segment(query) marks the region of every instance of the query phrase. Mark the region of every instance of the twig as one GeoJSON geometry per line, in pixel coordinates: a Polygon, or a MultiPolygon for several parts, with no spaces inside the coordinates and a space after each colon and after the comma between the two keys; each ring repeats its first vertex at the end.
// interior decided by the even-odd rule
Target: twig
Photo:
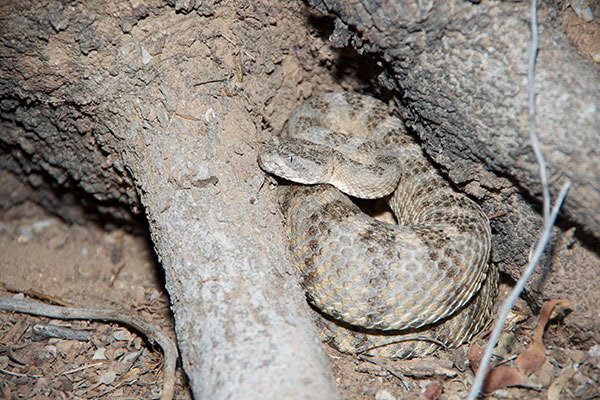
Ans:
{"type": "Polygon", "coordinates": [[[56,338],[68,340],[86,341],[90,338],[90,333],[81,330],[63,326],[59,326],[48,324],[37,324],[32,327],[32,331],[40,338],[56,338]]]}
{"type": "Polygon", "coordinates": [[[2,373],[13,376],[18,377],[23,377],[37,379],[41,378],[44,376],[38,375],[29,375],[21,374],[14,372],[9,371],[2,369],[0,369],[0,373],[2,373]]]}
{"type": "Polygon", "coordinates": [[[410,387],[404,380],[402,375],[397,374],[391,369],[386,366],[381,365],[378,361],[367,358],[360,354],[357,355],[359,359],[377,366],[381,368],[386,370],[386,372],[387,372],[398,379],[402,384],[407,391],[411,391],[410,387]]]}
{"type": "Polygon", "coordinates": [[[9,359],[13,361],[13,362],[22,366],[26,366],[27,364],[24,362],[20,360],[14,355],[12,346],[13,345],[9,344],[7,346],[7,354],[9,359]]]}
{"type": "Polygon", "coordinates": [[[110,279],[109,284],[109,288],[113,288],[115,282],[123,270],[126,265],[126,263],[122,261],[117,269],[117,270],[112,276],[110,279]]]}
{"type": "Polygon", "coordinates": [[[241,46],[240,46],[230,39],[225,35],[222,33],[221,33],[217,35],[222,37],[232,45],[235,47],[237,47],[253,61],[256,61],[256,59],[250,54],[241,46]]]}
{"type": "Polygon", "coordinates": [[[529,107],[530,127],[529,139],[538,163],[543,196],[543,228],[540,238],[534,245],[528,263],[510,295],[504,302],[500,311],[489,341],[478,368],[468,399],[475,400],[480,391],[495,347],[503,329],[505,320],[528,280],[532,274],[551,236],[551,231],[561,206],[570,186],[570,181],[566,181],[562,186],[553,208],[551,210],[551,205],[546,163],[540,147],[536,129],[535,114],[536,116],[535,103],[534,78],[535,64],[538,46],[537,11],[537,0],[531,0],[530,16],[531,44],[528,66],[529,107]]]}
{"type": "Polygon", "coordinates": [[[507,214],[505,211],[499,211],[490,216],[488,216],[489,221],[490,220],[504,216],[507,214]]]}
{"type": "Polygon", "coordinates": [[[86,369],[93,368],[107,364],[104,362],[99,362],[97,363],[91,364],[87,364],[80,367],[63,372],[62,375],[66,375],[81,371],[86,369]]]}
{"type": "Polygon", "coordinates": [[[537,14],[537,0],[531,0],[530,17],[531,44],[527,70],[528,74],[528,89],[529,111],[529,119],[530,125],[529,140],[537,161],[539,170],[540,180],[542,184],[543,204],[543,220],[545,225],[550,217],[550,192],[548,183],[547,166],[539,143],[539,139],[536,130],[536,118],[535,95],[534,81],[535,77],[535,65],[537,54],[539,41],[538,37],[537,14]]]}
{"type": "Polygon", "coordinates": [[[177,349],[174,343],[159,329],[137,317],[128,313],[122,311],[111,309],[90,309],[53,306],[28,300],[9,298],[0,298],[0,310],[12,312],[18,312],[35,315],[67,320],[98,320],[115,322],[123,324],[131,327],[143,334],[147,337],[149,341],[157,343],[162,348],[164,356],[164,377],[161,400],[169,400],[173,398],[175,383],[175,368],[178,355],[177,349]]]}
{"type": "Polygon", "coordinates": [[[21,289],[14,287],[0,281],[0,286],[9,292],[14,293],[22,293],[27,296],[34,298],[53,304],[66,307],[72,307],[73,304],[51,296],[45,294],[40,292],[38,292],[32,289],[28,290],[21,289]]]}
{"type": "Polygon", "coordinates": [[[218,79],[213,79],[207,80],[194,84],[195,87],[211,83],[224,82],[228,79],[226,78],[216,78],[218,79]]]}

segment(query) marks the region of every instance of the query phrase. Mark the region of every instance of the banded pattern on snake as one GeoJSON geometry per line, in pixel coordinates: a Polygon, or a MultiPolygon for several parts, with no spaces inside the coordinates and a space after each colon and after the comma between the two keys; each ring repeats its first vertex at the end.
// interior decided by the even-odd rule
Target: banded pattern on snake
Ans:
{"type": "Polygon", "coordinates": [[[469,340],[489,319],[497,290],[498,272],[488,262],[491,238],[488,220],[478,205],[463,195],[454,191],[429,162],[406,130],[402,121],[389,113],[385,104],[371,97],[355,93],[343,92],[327,94],[307,100],[291,114],[283,130],[259,150],[258,162],[263,170],[296,183],[279,185],[279,202],[286,221],[294,261],[301,273],[309,301],[319,311],[315,317],[323,339],[342,352],[363,352],[401,358],[427,355],[441,346],[454,348],[469,340]],[[366,199],[386,197],[398,224],[389,224],[366,215],[347,195],[366,199]]]}

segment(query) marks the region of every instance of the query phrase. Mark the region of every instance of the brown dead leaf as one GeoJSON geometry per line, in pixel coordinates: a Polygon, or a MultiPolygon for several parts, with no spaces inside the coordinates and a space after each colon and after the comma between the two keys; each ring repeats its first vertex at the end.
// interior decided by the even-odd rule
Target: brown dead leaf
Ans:
{"type": "Polygon", "coordinates": [[[539,390],[543,389],[541,385],[533,381],[527,376],[521,372],[516,368],[506,365],[500,365],[489,372],[483,387],[483,392],[487,394],[493,393],[497,390],[507,387],[517,386],[539,390]]]}
{"type": "Polygon", "coordinates": [[[479,367],[480,362],[484,352],[484,349],[477,343],[475,342],[471,343],[471,344],[467,353],[467,357],[469,360],[472,370],[476,373],[479,367]]]}
{"type": "Polygon", "coordinates": [[[571,303],[566,300],[552,300],[544,303],[543,307],[540,313],[537,325],[533,333],[531,342],[525,351],[520,354],[515,361],[516,365],[523,374],[529,376],[541,367],[545,361],[545,348],[543,342],[543,335],[547,322],[552,318],[562,313],[571,307],[571,303]]]}
{"type": "MultiPolygon", "coordinates": [[[[506,320],[503,332],[498,341],[494,354],[501,357],[508,358],[510,353],[509,349],[513,347],[512,342],[516,341],[513,331],[519,323],[526,319],[525,314],[521,312],[510,312],[506,320]]],[[[472,370],[476,373],[478,368],[486,346],[487,344],[487,338],[492,330],[493,326],[489,326],[488,329],[482,331],[475,337],[471,341],[467,354],[472,370]]]]}
{"type": "Polygon", "coordinates": [[[9,330],[4,336],[3,341],[6,343],[16,343],[21,339],[25,332],[29,327],[28,322],[28,318],[23,318],[16,321],[16,322],[9,330]]]}
{"type": "Polygon", "coordinates": [[[524,351],[516,358],[515,363],[517,367],[523,374],[527,376],[533,373],[539,369],[544,363],[546,358],[545,354],[545,350],[543,342],[537,342],[534,338],[532,341],[525,351],[524,351]]]}
{"type": "MultiPolygon", "coordinates": [[[[526,349],[518,355],[514,362],[514,366],[504,364],[491,369],[488,373],[484,384],[483,391],[488,394],[505,387],[518,386],[541,389],[541,385],[534,382],[528,377],[540,369],[545,363],[546,359],[543,341],[543,334],[548,321],[558,315],[563,313],[571,307],[571,302],[564,300],[553,300],[545,302],[539,316],[537,325],[533,332],[530,344],[526,349]]],[[[468,356],[475,371],[478,366],[484,350],[476,345],[472,345],[469,351],[468,356]]]]}
{"type": "Polygon", "coordinates": [[[492,393],[497,390],[505,387],[514,386],[522,386],[527,381],[527,377],[518,370],[512,367],[505,365],[500,365],[491,370],[487,375],[483,387],[483,392],[487,394],[492,393]]]}
{"type": "Polygon", "coordinates": [[[437,381],[436,382],[432,382],[428,384],[423,394],[422,398],[428,400],[434,400],[438,398],[438,397],[441,393],[443,386],[441,382],[437,381]]]}

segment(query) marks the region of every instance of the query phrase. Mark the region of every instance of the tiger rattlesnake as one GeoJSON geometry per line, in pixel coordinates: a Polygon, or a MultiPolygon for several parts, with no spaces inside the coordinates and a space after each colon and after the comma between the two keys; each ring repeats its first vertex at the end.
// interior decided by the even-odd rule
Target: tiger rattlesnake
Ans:
{"type": "Polygon", "coordinates": [[[349,92],[327,94],[307,100],[291,114],[283,130],[259,150],[258,162],[263,170],[293,182],[279,186],[279,202],[286,221],[293,258],[303,277],[303,285],[310,303],[319,310],[315,317],[323,339],[341,351],[352,353],[362,352],[400,358],[428,355],[441,346],[456,347],[469,340],[489,319],[497,290],[498,273],[493,265],[488,265],[491,237],[488,219],[477,204],[451,188],[424,156],[420,148],[407,133],[401,120],[391,115],[384,103],[371,97],[349,92]],[[387,196],[388,204],[396,216],[397,224],[384,223],[363,213],[346,195],[368,199],[387,196]]]}

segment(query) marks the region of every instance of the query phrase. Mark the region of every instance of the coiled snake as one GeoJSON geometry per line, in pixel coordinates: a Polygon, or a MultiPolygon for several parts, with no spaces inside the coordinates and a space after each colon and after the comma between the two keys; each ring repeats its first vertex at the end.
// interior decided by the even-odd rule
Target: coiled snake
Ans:
{"type": "Polygon", "coordinates": [[[315,314],[322,338],[341,351],[353,353],[362,352],[400,358],[428,355],[441,346],[456,347],[469,340],[489,319],[497,289],[498,274],[494,266],[488,266],[491,236],[488,219],[477,204],[451,188],[424,156],[420,148],[407,133],[401,120],[391,115],[384,103],[371,97],[349,92],[327,94],[309,99],[292,113],[283,130],[260,149],[258,161],[263,170],[296,183],[279,185],[279,202],[286,221],[294,261],[301,273],[309,302],[320,311],[315,314]],[[347,195],[367,199],[385,197],[396,217],[397,224],[384,223],[365,214],[347,195]]]}

